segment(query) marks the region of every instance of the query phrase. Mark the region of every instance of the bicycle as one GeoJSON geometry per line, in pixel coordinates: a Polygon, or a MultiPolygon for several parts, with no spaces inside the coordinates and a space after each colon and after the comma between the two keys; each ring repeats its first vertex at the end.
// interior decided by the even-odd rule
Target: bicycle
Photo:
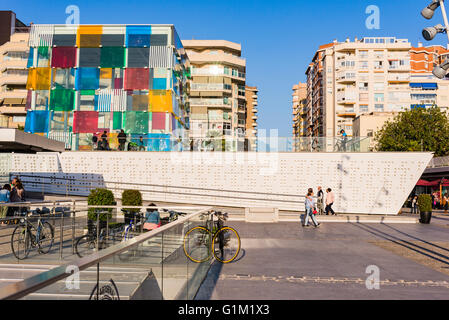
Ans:
{"type": "Polygon", "coordinates": [[[185,255],[192,261],[197,263],[201,263],[209,260],[213,254],[216,260],[222,263],[230,263],[236,259],[241,249],[241,242],[240,237],[236,230],[224,224],[228,217],[228,213],[223,213],[219,211],[212,211],[207,213],[211,215],[211,220],[205,225],[209,224],[209,228],[202,226],[195,227],[189,230],[184,237],[183,246],[185,255]],[[214,216],[217,216],[217,221],[213,221],[214,216]]]}
{"type": "MultiPolygon", "coordinates": [[[[75,252],[80,258],[91,254],[97,251],[97,227],[94,225],[88,225],[88,232],[84,235],[78,238],[75,244],[75,252]]],[[[98,251],[107,248],[108,244],[108,235],[113,239],[113,242],[115,242],[116,235],[120,229],[110,229],[108,234],[106,232],[106,221],[100,221],[100,231],[98,234],[98,251]]]]}
{"type": "Polygon", "coordinates": [[[20,219],[19,224],[14,230],[11,236],[11,245],[12,251],[15,257],[20,260],[26,259],[31,249],[37,247],[39,253],[44,254],[49,253],[54,241],[54,230],[52,225],[42,219],[42,215],[50,212],[48,211],[42,211],[38,209],[32,211],[27,210],[24,217],[20,219]],[[34,215],[38,215],[37,225],[30,222],[27,216],[30,212],[34,215]]]}
{"type": "MultiPolygon", "coordinates": [[[[133,238],[141,225],[142,225],[141,219],[136,218],[136,222],[134,222],[134,218],[130,220],[128,225],[127,225],[123,228],[121,240],[122,242],[127,241],[133,238]]],[[[132,256],[136,256],[138,250],[139,249],[136,247],[132,249],[131,250],[120,253],[118,256],[120,260],[125,261],[129,260],[132,256]]]]}

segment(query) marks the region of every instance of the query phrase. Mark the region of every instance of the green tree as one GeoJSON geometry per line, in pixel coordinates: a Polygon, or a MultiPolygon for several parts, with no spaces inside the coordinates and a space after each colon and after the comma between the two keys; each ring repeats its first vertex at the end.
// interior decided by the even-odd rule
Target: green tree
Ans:
{"type": "Polygon", "coordinates": [[[377,144],[376,150],[380,151],[429,151],[434,152],[436,156],[444,156],[449,155],[449,117],[437,107],[435,106],[430,108],[417,108],[399,113],[392,121],[387,121],[382,128],[376,134],[375,140],[377,144]]]}

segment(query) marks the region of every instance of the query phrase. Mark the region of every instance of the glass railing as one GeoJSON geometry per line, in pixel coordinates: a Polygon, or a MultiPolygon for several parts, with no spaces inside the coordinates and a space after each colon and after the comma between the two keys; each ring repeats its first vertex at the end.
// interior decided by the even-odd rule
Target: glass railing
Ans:
{"type": "MultiPolygon", "coordinates": [[[[209,269],[212,260],[194,261],[184,253],[196,251],[198,256],[209,256],[209,248],[202,243],[184,240],[190,229],[200,226],[210,229],[211,222],[210,208],[176,208],[175,211],[152,206],[152,210],[166,210],[167,216],[161,226],[149,231],[145,231],[146,224],[135,215],[128,216],[130,221],[123,223],[123,213],[120,218],[112,216],[109,221],[96,221],[89,223],[86,217],[81,215],[77,220],[76,235],[73,239],[74,254],[63,258],[67,262],[62,265],[52,264],[60,261],[58,253],[62,246],[68,252],[73,252],[68,247],[73,242],[65,240],[58,232],[60,224],[64,225],[64,215],[56,216],[50,213],[37,216],[33,219],[21,217],[17,225],[19,229],[27,230],[26,225],[39,227],[37,219],[50,221],[43,224],[42,233],[47,237],[36,237],[36,229],[31,229],[30,233],[23,232],[11,237],[13,244],[10,250],[20,254],[29,243],[30,252],[28,256],[16,262],[29,262],[47,263],[40,268],[29,268],[23,263],[15,276],[15,283],[1,287],[0,299],[91,300],[114,299],[126,300],[130,299],[161,300],[190,300],[194,298],[209,269]],[[51,221],[56,223],[52,233],[51,221]],[[23,233],[23,242],[18,241],[23,233]],[[50,240],[55,242],[49,247],[50,240]]],[[[119,207],[95,207],[90,206],[89,210],[96,210],[97,217],[104,215],[106,209],[116,211],[119,207]]],[[[84,210],[78,208],[66,212],[79,214],[84,210]]],[[[85,215],[88,207],[84,206],[85,215]]],[[[130,207],[138,211],[137,207],[130,207]]]]}
{"type": "Polygon", "coordinates": [[[83,139],[77,151],[180,151],[184,152],[195,151],[216,151],[237,152],[241,151],[262,152],[371,152],[370,146],[372,137],[348,137],[346,140],[339,137],[301,137],[297,138],[289,137],[267,137],[261,136],[252,138],[248,137],[243,132],[232,134],[232,130],[218,130],[210,129],[211,133],[204,137],[200,137],[179,139],[171,137],[159,138],[144,138],[140,139],[127,137],[121,144],[117,142],[117,138],[110,138],[100,139],[95,143],[88,139],[83,139]],[[260,147],[253,149],[249,146],[256,144],[260,147]],[[221,136],[220,132],[225,136],[221,136]]]}

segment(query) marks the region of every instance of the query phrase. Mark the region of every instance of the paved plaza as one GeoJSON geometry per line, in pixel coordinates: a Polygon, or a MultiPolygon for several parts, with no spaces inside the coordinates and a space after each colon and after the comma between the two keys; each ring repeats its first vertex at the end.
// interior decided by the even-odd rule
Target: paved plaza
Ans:
{"type": "Polygon", "coordinates": [[[220,300],[235,299],[286,299],[290,300],[307,299],[418,299],[432,300],[449,298],[449,216],[440,215],[433,219],[431,225],[413,224],[372,224],[330,223],[322,224],[318,229],[301,227],[299,223],[251,224],[240,222],[229,223],[239,231],[242,238],[242,252],[237,262],[225,265],[214,263],[196,298],[220,300]],[[367,290],[365,283],[367,277],[366,268],[372,264],[380,269],[380,290],[367,290]]]}

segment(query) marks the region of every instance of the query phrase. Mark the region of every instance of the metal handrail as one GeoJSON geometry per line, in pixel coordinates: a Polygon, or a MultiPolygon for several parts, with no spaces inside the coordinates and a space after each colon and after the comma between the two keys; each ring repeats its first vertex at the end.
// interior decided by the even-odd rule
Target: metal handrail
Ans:
{"type": "Polygon", "coordinates": [[[0,291],[0,299],[5,299],[10,300],[19,299],[27,295],[54,283],[71,275],[72,274],[66,272],[68,266],[75,266],[81,271],[86,269],[91,266],[99,263],[117,254],[127,251],[136,246],[148,240],[189,220],[194,217],[211,210],[212,206],[181,218],[171,223],[149,232],[143,234],[129,240],[110,247],[85,257],[77,259],[65,264],[15,283],[3,287],[0,291]]]}

